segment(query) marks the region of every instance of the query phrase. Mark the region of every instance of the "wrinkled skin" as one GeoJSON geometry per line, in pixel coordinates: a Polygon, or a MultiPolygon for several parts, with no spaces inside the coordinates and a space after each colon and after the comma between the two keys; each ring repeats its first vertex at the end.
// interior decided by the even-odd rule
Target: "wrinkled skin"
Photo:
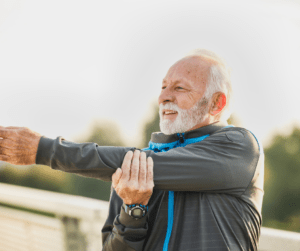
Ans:
{"type": "Polygon", "coordinates": [[[36,163],[36,157],[38,146],[41,136],[41,135],[27,128],[23,127],[0,127],[0,160],[16,165],[31,165],[36,163]]]}

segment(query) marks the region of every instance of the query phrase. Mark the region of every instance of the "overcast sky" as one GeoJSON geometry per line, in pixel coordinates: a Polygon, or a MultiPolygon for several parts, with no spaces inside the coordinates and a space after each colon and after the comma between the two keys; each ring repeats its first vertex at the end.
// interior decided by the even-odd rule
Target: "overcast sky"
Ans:
{"type": "Polygon", "coordinates": [[[232,69],[232,81],[235,94],[234,110],[244,126],[252,131],[264,142],[276,131],[287,132],[291,123],[300,123],[299,101],[300,85],[300,1],[245,1],[241,0],[223,1],[173,1],[115,1],[83,0],[79,1],[55,0],[48,1],[28,0],[0,0],[0,43],[1,125],[25,126],[49,137],[63,136],[71,141],[87,131],[92,120],[104,118],[115,121],[119,124],[126,139],[136,138],[142,124],[151,114],[151,103],[156,102],[161,88],[161,82],[169,67],[192,49],[201,48],[212,50],[224,58],[232,69]]]}

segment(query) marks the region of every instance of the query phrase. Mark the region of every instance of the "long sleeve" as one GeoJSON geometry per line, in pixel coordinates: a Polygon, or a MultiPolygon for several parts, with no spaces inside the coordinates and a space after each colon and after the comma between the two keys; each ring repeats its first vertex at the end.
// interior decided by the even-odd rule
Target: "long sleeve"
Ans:
{"type": "MultiPolygon", "coordinates": [[[[198,242],[209,248],[223,245],[228,248],[230,242],[230,250],[241,249],[249,249],[250,244],[255,247],[258,239],[261,222],[261,209],[263,194],[263,150],[251,132],[242,128],[223,128],[220,124],[185,133],[183,143],[179,135],[166,136],[159,134],[153,134],[149,150],[144,150],[148,156],[152,156],[154,163],[154,191],[150,201],[148,214],[143,219],[136,221],[126,214],[122,208],[122,201],[113,189],[110,201],[109,214],[102,230],[103,250],[114,250],[143,251],[162,250],[167,229],[168,209],[168,191],[174,191],[174,226],[169,244],[172,250],[181,250],[195,246],[198,242]],[[177,148],[164,148],[167,152],[157,152],[163,150],[154,147],[163,147],[174,144],[177,148]],[[207,242],[207,233],[213,233],[213,242],[207,242]],[[195,221],[188,220],[191,214],[195,215],[195,221]],[[195,236],[194,240],[190,239],[191,234],[195,236]],[[200,137],[202,141],[197,141],[200,137]]],[[[54,169],[109,181],[117,168],[121,166],[126,152],[136,148],[124,147],[106,147],[91,143],[78,144],[67,141],[60,137],[54,140],[43,137],[39,144],[36,163],[50,166],[54,169]]]]}
{"type": "Polygon", "coordinates": [[[108,217],[102,230],[103,251],[113,251],[117,250],[128,251],[142,251],[144,243],[148,230],[148,215],[146,215],[141,219],[136,220],[126,214],[122,206],[122,201],[116,193],[113,188],[110,200],[109,213],[108,217]]]}
{"type": "MultiPolygon", "coordinates": [[[[240,128],[230,128],[217,132],[200,142],[158,153],[149,150],[145,151],[147,155],[152,157],[154,162],[154,189],[178,191],[205,191],[221,193],[226,193],[234,195],[241,195],[249,185],[253,178],[260,155],[259,146],[254,136],[247,130],[240,128]]],[[[124,157],[127,151],[136,149],[127,147],[105,147],[92,143],[78,144],[66,141],[63,138],[59,137],[54,140],[46,138],[42,138],[39,145],[36,163],[50,166],[54,169],[100,179],[107,181],[111,181],[111,177],[117,168],[121,166],[124,157]]]]}

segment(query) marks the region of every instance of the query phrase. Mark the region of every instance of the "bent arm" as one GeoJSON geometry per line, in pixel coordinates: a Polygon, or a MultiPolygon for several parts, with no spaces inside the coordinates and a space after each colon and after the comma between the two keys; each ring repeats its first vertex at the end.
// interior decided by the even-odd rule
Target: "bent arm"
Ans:
{"type": "MultiPolygon", "coordinates": [[[[169,150],[168,152],[156,153],[152,151],[145,151],[147,156],[151,156],[154,162],[154,189],[178,191],[197,191],[224,192],[232,194],[240,194],[244,192],[253,177],[259,157],[259,147],[255,138],[248,130],[234,128],[229,130],[223,130],[212,135],[201,142],[169,150]]],[[[126,152],[136,148],[124,147],[105,147],[92,143],[77,144],[63,140],[63,138],[59,137],[54,140],[46,138],[41,138],[36,159],[36,163],[50,166],[54,169],[100,179],[107,181],[111,181],[111,177],[117,168],[121,166],[126,152]]]]}
{"type": "Polygon", "coordinates": [[[145,215],[142,219],[134,220],[131,216],[127,215],[121,205],[123,202],[112,187],[112,191],[110,201],[109,214],[105,223],[102,229],[102,233],[103,251],[113,251],[117,250],[132,251],[142,251],[145,240],[148,230],[148,215],[145,215]]]}

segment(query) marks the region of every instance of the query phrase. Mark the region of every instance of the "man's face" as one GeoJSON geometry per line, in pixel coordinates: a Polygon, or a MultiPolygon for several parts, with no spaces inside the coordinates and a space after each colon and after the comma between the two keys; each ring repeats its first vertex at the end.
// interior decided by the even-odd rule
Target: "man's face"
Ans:
{"type": "Polygon", "coordinates": [[[189,57],[181,60],[174,64],[169,70],[162,84],[162,90],[158,100],[160,108],[160,127],[162,132],[166,134],[170,134],[187,131],[196,128],[195,126],[201,123],[208,112],[208,106],[207,101],[204,97],[209,69],[209,63],[200,57],[189,57]]]}

